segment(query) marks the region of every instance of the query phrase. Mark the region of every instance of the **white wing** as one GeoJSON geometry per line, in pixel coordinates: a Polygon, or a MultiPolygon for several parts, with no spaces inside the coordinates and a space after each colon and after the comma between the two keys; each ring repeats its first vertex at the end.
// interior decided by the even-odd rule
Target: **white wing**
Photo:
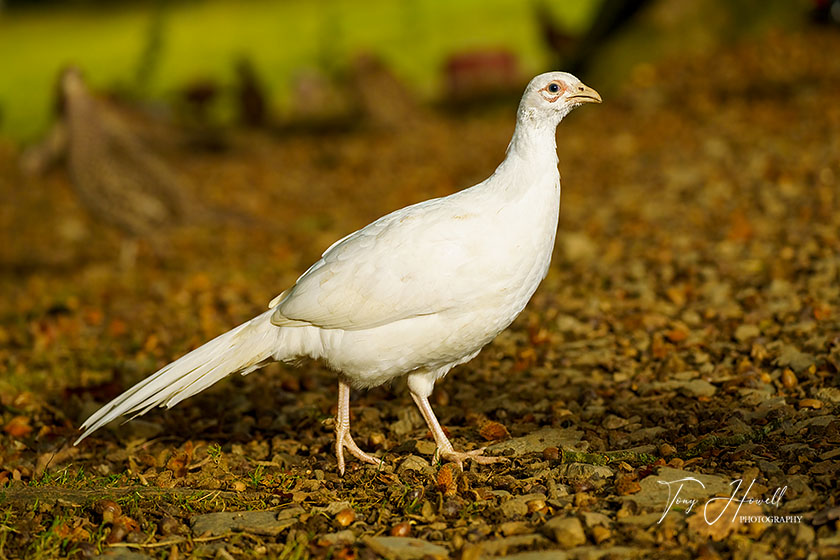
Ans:
{"type": "Polygon", "coordinates": [[[427,201],[389,214],[332,245],[315,264],[299,278],[295,285],[271,302],[275,310],[272,321],[276,325],[312,324],[323,328],[351,330],[365,329],[416,316],[439,313],[456,306],[463,308],[488,288],[479,269],[498,260],[492,256],[493,247],[484,231],[493,223],[491,218],[467,211],[465,197],[450,197],[427,201]]]}

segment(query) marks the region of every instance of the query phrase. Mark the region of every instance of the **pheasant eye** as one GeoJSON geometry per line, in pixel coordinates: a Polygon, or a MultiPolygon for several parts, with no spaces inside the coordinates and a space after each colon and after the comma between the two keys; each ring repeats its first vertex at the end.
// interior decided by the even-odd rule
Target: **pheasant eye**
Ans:
{"type": "Polygon", "coordinates": [[[560,88],[558,84],[556,83],[550,83],[548,87],[548,91],[552,93],[556,93],[559,92],[560,88]]]}

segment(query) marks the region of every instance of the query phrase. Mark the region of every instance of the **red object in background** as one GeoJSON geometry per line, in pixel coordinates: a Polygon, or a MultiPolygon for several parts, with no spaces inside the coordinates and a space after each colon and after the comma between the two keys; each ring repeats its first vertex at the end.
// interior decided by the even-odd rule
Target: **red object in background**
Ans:
{"type": "Polygon", "coordinates": [[[446,94],[447,99],[456,101],[490,96],[515,90],[521,86],[518,62],[515,55],[509,51],[502,49],[467,52],[453,55],[447,59],[444,70],[445,74],[446,94]]]}

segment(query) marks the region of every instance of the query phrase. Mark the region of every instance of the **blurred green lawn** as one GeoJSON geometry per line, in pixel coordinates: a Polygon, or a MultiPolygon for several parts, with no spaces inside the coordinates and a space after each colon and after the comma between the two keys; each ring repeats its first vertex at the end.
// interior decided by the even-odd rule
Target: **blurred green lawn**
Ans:
{"type": "MultiPolygon", "coordinates": [[[[164,97],[191,79],[210,77],[225,83],[233,80],[233,63],[242,53],[251,59],[270,90],[273,103],[281,104],[293,73],[305,67],[332,65],[339,67],[359,51],[376,51],[422,96],[429,97],[437,91],[442,63],[449,54],[464,49],[504,46],[519,55],[523,71],[529,73],[544,69],[548,59],[539,37],[532,2],[517,0],[371,0],[285,1],[253,0],[238,2],[213,0],[171,4],[164,7],[160,59],[144,88],[150,97],[164,97]]],[[[95,88],[133,87],[156,9],[157,3],[110,6],[78,5],[0,12],[0,135],[27,142],[40,134],[48,123],[56,74],[63,65],[73,62],[82,68],[95,88]]],[[[579,30],[590,19],[595,0],[581,0],[573,2],[556,2],[551,6],[556,18],[571,30],[579,30]]]]}

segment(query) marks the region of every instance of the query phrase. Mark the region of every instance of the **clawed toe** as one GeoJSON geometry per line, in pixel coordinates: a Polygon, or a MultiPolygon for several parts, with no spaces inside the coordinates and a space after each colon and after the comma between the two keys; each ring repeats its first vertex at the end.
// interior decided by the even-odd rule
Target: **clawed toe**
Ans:
{"type": "Polygon", "coordinates": [[[506,461],[504,458],[492,456],[482,456],[486,448],[482,448],[467,452],[455,451],[445,432],[441,427],[431,407],[427,395],[419,394],[412,390],[411,395],[428,426],[431,431],[437,445],[437,449],[435,453],[434,460],[436,463],[439,459],[456,463],[463,471],[463,462],[469,459],[481,464],[488,464],[506,461]]]}
{"type": "Polygon", "coordinates": [[[355,442],[349,432],[345,432],[337,441],[336,450],[336,454],[339,472],[342,476],[345,471],[345,463],[343,453],[345,448],[355,457],[361,461],[378,466],[382,464],[381,460],[361,450],[355,442]]]}
{"type": "Polygon", "coordinates": [[[486,448],[481,448],[476,450],[465,452],[456,451],[452,449],[448,450],[438,450],[438,454],[439,458],[445,461],[453,462],[463,470],[463,462],[467,460],[472,460],[480,464],[490,464],[508,461],[505,458],[496,456],[484,456],[483,454],[486,448]]]}
{"type": "Polygon", "coordinates": [[[344,442],[344,447],[355,457],[362,461],[375,465],[380,465],[383,461],[365,452],[358,447],[352,438],[349,433],[345,435],[344,442]]]}

